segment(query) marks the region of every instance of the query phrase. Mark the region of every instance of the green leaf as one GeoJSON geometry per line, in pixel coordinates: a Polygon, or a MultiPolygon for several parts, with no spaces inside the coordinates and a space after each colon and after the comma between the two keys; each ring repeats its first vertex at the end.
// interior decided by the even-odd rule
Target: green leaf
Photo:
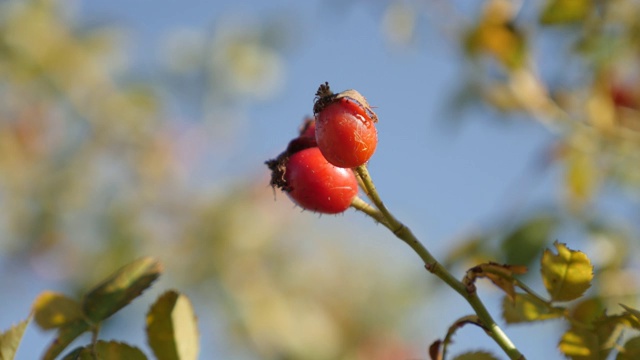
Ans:
{"type": "Polygon", "coordinates": [[[54,329],[79,320],[84,319],[80,305],[77,301],[55,292],[45,291],[38,296],[34,302],[33,307],[35,322],[44,330],[54,329]]]}
{"type": "Polygon", "coordinates": [[[587,256],[582,252],[571,250],[564,245],[556,241],[554,245],[558,251],[557,255],[546,249],[541,260],[541,270],[544,285],[551,296],[551,301],[570,301],[578,298],[590,287],[593,276],[593,268],[587,256]]]}
{"type": "Polygon", "coordinates": [[[0,333],[0,360],[10,360],[14,359],[16,353],[22,339],[25,330],[31,318],[27,318],[27,319],[13,326],[8,330],[6,332],[0,333]]]}
{"type": "Polygon", "coordinates": [[[581,301],[574,306],[571,312],[571,317],[575,320],[584,324],[591,324],[598,319],[602,317],[606,310],[605,306],[600,298],[590,298],[581,301]]]}
{"type": "Polygon", "coordinates": [[[553,307],[540,299],[529,294],[517,293],[513,301],[507,297],[504,298],[502,306],[503,310],[503,317],[507,323],[520,323],[546,320],[561,317],[563,314],[564,309],[553,307]]]}
{"type": "Polygon", "coordinates": [[[112,341],[107,342],[105,341],[98,341],[95,346],[95,358],[92,352],[92,346],[80,347],[75,349],[64,357],[63,360],[95,360],[96,358],[100,360],[146,360],[147,358],[145,354],[140,349],[124,343],[112,341]]]}
{"type": "Polygon", "coordinates": [[[517,227],[517,228],[505,237],[501,244],[502,249],[505,255],[505,262],[510,264],[525,265],[530,265],[537,256],[541,253],[543,249],[550,241],[552,233],[556,229],[558,222],[556,218],[546,214],[541,214],[528,219],[517,227]]]}
{"type": "Polygon", "coordinates": [[[199,349],[197,322],[195,314],[191,303],[187,297],[174,291],[168,291],[158,298],[158,299],[152,306],[147,316],[147,334],[149,344],[158,360],[197,360],[199,349]]]}
{"type": "Polygon", "coordinates": [[[630,339],[624,344],[623,348],[616,357],[616,360],[629,360],[640,359],[640,336],[637,336],[630,339]]]}
{"type": "Polygon", "coordinates": [[[137,260],[123,267],[84,296],[82,307],[85,315],[92,321],[97,323],[109,317],[136,298],[154,282],[160,275],[162,268],[159,262],[151,258],[146,257],[137,260]]]}
{"type": "Polygon", "coordinates": [[[544,24],[564,24],[581,21],[585,19],[593,7],[593,0],[548,0],[540,16],[540,22],[544,24]]]}
{"type": "Polygon", "coordinates": [[[67,346],[79,336],[90,329],[90,325],[84,320],[79,320],[70,324],[66,324],[58,329],[57,337],[46,350],[43,360],[53,360],[64,351],[67,346]]]}
{"type": "Polygon", "coordinates": [[[490,353],[482,351],[477,351],[475,352],[471,352],[465,353],[458,355],[453,359],[455,360],[497,360],[499,359],[490,353]]]}

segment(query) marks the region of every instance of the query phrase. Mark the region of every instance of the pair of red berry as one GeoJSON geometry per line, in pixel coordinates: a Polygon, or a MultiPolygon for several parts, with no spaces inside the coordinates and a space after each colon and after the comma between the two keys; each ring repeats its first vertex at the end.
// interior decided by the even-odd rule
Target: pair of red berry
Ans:
{"type": "Polygon", "coordinates": [[[272,171],[271,186],[284,190],[295,203],[305,209],[322,213],[334,214],[343,212],[348,209],[358,192],[358,182],[352,169],[365,164],[373,154],[377,145],[377,132],[375,125],[377,118],[364,97],[354,90],[347,90],[337,94],[331,92],[328,83],[323,83],[318,89],[314,106],[314,119],[307,119],[300,132],[299,136],[291,141],[285,151],[276,158],[265,162],[272,171]]]}

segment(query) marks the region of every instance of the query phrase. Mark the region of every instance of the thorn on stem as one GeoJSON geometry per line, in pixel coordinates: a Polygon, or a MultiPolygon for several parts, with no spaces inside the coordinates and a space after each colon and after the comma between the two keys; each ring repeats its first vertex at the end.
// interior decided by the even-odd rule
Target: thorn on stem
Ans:
{"type": "Polygon", "coordinates": [[[425,264],[425,269],[430,272],[433,273],[434,273],[436,265],[436,263],[429,263],[425,264]]]}

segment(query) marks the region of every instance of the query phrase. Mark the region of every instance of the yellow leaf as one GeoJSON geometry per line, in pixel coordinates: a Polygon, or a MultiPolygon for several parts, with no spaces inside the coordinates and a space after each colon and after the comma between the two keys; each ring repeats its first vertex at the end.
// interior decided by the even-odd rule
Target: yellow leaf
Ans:
{"type": "Polygon", "coordinates": [[[559,253],[553,254],[550,249],[546,249],[541,260],[541,270],[544,285],[551,296],[551,301],[570,301],[578,298],[590,287],[593,276],[593,268],[588,257],[584,253],[567,248],[565,244],[562,244],[556,241],[554,245],[559,253]]]}

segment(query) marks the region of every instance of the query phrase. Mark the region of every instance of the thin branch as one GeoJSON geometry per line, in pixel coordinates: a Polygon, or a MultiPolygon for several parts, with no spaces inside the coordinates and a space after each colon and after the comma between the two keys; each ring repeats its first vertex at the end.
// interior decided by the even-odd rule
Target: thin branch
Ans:
{"type": "MultiPolygon", "coordinates": [[[[410,229],[397,219],[393,215],[386,207],[382,201],[371,178],[366,165],[362,165],[354,169],[362,181],[365,192],[372,202],[379,210],[380,213],[387,222],[381,222],[397,237],[402,240],[412,248],[420,257],[424,261],[426,269],[438,277],[463,297],[464,297],[476,313],[487,333],[503,350],[511,359],[524,360],[525,358],[497,324],[477,295],[476,291],[469,291],[462,282],[456,279],[447,269],[442,266],[415,236],[410,229]]],[[[376,217],[371,216],[377,221],[376,217]]]]}

